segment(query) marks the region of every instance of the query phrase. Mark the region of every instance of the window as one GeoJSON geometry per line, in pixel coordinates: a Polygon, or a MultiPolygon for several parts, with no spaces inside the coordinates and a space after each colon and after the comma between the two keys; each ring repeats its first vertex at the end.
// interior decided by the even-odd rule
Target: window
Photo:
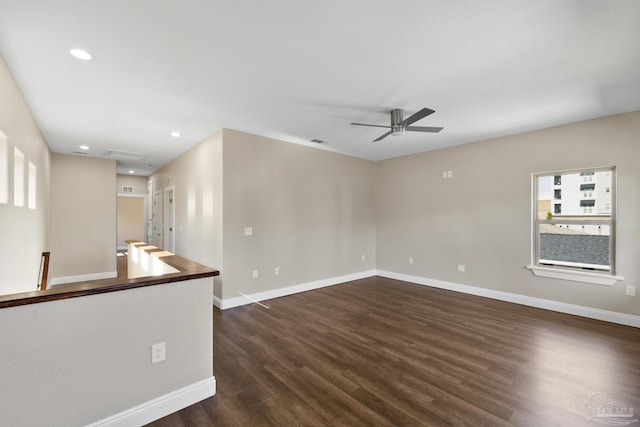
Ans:
{"type": "Polygon", "coordinates": [[[37,169],[35,165],[30,161],[28,163],[28,209],[36,209],[37,191],[37,169]]]}
{"type": "Polygon", "coordinates": [[[536,208],[533,226],[533,259],[530,268],[535,274],[596,283],[601,281],[584,280],[555,275],[539,274],[535,270],[554,270],[574,273],[581,277],[607,275],[615,278],[608,285],[622,278],[615,277],[615,168],[606,168],[537,174],[533,175],[535,204],[536,208]],[[539,206],[554,203],[554,214],[541,215],[539,206]]]}
{"type": "Polygon", "coordinates": [[[0,130],[0,203],[4,204],[8,203],[9,176],[8,161],[8,144],[6,136],[0,130]]]}
{"type": "Polygon", "coordinates": [[[14,206],[20,207],[24,207],[25,177],[25,157],[23,153],[16,147],[14,147],[14,206]]]}

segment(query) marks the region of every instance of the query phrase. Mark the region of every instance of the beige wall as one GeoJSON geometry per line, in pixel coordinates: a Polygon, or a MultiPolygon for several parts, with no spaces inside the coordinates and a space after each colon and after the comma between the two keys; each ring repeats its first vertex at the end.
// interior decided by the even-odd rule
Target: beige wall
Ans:
{"type": "Polygon", "coordinates": [[[147,177],[131,175],[117,174],[116,177],[116,193],[122,193],[122,186],[132,186],[135,190],[130,194],[141,195],[146,195],[147,189],[147,177]]]}
{"type": "Polygon", "coordinates": [[[2,240],[0,246],[0,294],[30,291],[36,290],[42,252],[48,250],[49,196],[50,152],[28,107],[3,58],[0,55],[0,140],[0,145],[6,145],[8,157],[8,176],[0,177],[0,186],[3,181],[8,188],[8,203],[0,203],[0,235],[2,240]],[[25,156],[26,162],[30,161],[37,167],[37,192],[36,209],[14,206],[13,181],[13,159],[14,147],[18,147],[25,156]]]}
{"type": "Polygon", "coordinates": [[[223,298],[239,297],[238,292],[249,294],[375,269],[374,163],[369,161],[304,146],[225,129],[223,140],[224,164],[224,241],[223,298]],[[244,236],[244,227],[253,227],[253,236],[244,236]],[[254,268],[260,273],[257,279],[251,278],[254,268]],[[280,276],[274,275],[274,267],[280,267],[280,276]]]}
{"type": "Polygon", "coordinates": [[[117,208],[117,245],[118,249],[124,249],[127,245],[125,240],[134,240],[147,241],[147,223],[147,202],[146,198],[148,177],[118,174],[116,176],[117,208]],[[129,193],[123,194],[122,190],[123,186],[128,186],[133,187],[133,192],[129,193]]]}
{"type": "MultiPolygon", "coordinates": [[[[219,131],[162,168],[151,177],[154,193],[160,191],[164,198],[164,189],[169,186],[174,186],[175,226],[175,253],[181,256],[211,267],[221,270],[223,265],[222,252],[222,142],[222,131],[219,131]]],[[[214,282],[215,292],[218,297],[221,293],[221,279],[218,275],[214,282]]]]}
{"type": "Polygon", "coordinates": [[[116,164],[115,160],[90,158],[61,154],[53,154],[51,173],[51,247],[50,276],[53,281],[67,282],[69,278],[116,273],[116,164]]]}
{"type": "Polygon", "coordinates": [[[145,199],[142,197],[133,197],[117,196],[117,245],[119,249],[127,246],[126,240],[134,240],[145,241],[145,199]]]}
{"type": "Polygon", "coordinates": [[[636,298],[625,296],[625,284],[640,285],[640,167],[640,111],[558,127],[379,162],[377,166],[377,269],[457,283],[640,316],[640,306],[636,298]],[[626,278],[611,287],[537,277],[524,268],[531,263],[532,173],[610,165],[617,166],[618,198],[617,273],[626,278]],[[453,170],[453,179],[443,179],[441,173],[453,170]],[[457,264],[466,265],[466,273],[457,272],[457,264]],[[409,266],[408,257],[414,257],[414,264],[409,266]]]}
{"type": "MultiPolygon", "coordinates": [[[[3,426],[83,426],[129,409],[203,380],[212,380],[212,331],[211,278],[205,278],[186,282],[179,282],[4,309],[0,309],[0,335],[2,339],[0,366],[2,377],[0,384],[0,412],[3,426]],[[166,342],[166,360],[153,366],[150,362],[152,344],[166,342]]],[[[156,404],[156,410],[166,410],[167,401],[156,404]]],[[[169,404],[182,404],[186,398],[182,395],[169,404]]]]}
{"type": "Polygon", "coordinates": [[[368,161],[236,131],[224,129],[175,160],[152,177],[155,192],[167,185],[176,185],[176,253],[180,255],[221,270],[221,276],[216,280],[215,295],[221,298],[238,298],[240,292],[250,294],[373,269],[375,264],[375,220],[373,192],[374,164],[368,161]],[[244,236],[244,227],[253,227],[253,236],[244,236]],[[255,268],[259,273],[257,280],[251,277],[255,268]],[[280,268],[280,275],[274,275],[275,266],[280,268]]]}

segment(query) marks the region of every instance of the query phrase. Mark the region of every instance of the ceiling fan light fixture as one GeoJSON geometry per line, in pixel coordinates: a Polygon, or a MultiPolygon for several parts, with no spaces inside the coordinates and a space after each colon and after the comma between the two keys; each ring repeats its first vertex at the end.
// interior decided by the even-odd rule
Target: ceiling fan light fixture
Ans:
{"type": "Polygon", "coordinates": [[[401,136],[405,135],[406,131],[406,128],[402,127],[398,127],[398,128],[393,129],[391,135],[394,136],[401,136]]]}

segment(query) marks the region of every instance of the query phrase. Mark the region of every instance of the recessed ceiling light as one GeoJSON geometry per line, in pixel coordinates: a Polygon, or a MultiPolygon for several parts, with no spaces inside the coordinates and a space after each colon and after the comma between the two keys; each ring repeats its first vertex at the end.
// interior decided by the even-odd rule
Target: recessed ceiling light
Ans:
{"type": "Polygon", "coordinates": [[[133,174],[136,172],[133,170],[129,170],[129,174],[133,174]]]}
{"type": "Polygon", "coordinates": [[[82,49],[76,48],[71,48],[69,51],[70,54],[76,58],[85,61],[90,61],[94,59],[93,55],[92,55],[88,52],[82,49]]]}
{"type": "Polygon", "coordinates": [[[181,136],[181,133],[176,131],[172,131],[170,135],[173,137],[177,138],[181,136]]]}
{"type": "Polygon", "coordinates": [[[90,148],[90,147],[86,145],[82,145],[78,147],[82,150],[89,150],[90,148]]]}

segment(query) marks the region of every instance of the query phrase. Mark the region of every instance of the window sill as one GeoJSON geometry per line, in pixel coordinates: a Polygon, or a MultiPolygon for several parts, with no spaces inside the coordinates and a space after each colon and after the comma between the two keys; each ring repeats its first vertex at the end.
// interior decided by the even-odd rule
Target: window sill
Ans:
{"type": "Polygon", "coordinates": [[[612,286],[615,282],[624,280],[625,277],[606,274],[581,271],[575,271],[555,268],[529,265],[526,268],[532,271],[534,275],[544,277],[582,282],[608,286],[612,286]]]}

